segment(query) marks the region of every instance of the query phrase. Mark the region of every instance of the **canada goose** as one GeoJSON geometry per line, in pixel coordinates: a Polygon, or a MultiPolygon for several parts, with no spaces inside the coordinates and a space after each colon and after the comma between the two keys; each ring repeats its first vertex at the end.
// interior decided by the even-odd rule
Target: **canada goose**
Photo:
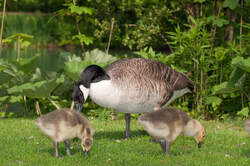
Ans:
{"type": "Polygon", "coordinates": [[[186,136],[193,136],[197,143],[199,148],[201,147],[201,144],[206,134],[205,128],[201,125],[201,123],[196,120],[190,119],[186,113],[180,110],[172,108],[165,108],[160,110],[148,113],[144,115],[140,116],[139,121],[138,119],[139,122],[151,136],[155,137],[155,138],[160,144],[163,150],[163,154],[168,154],[170,146],[170,143],[174,141],[180,134],[184,134],[186,136]]]}
{"type": "Polygon", "coordinates": [[[85,68],[81,74],[79,79],[73,89],[72,97],[76,105],[77,111],[81,110],[83,104],[89,95],[94,102],[104,107],[112,108],[120,112],[126,113],[125,117],[126,121],[126,138],[130,138],[130,113],[136,113],[151,112],[151,111],[160,109],[163,105],[169,105],[173,100],[182,95],[193,90],[194,84],[187,76],[182,73],[176,71],[162,63],[154,60],[139,58],[129,58],[125,59],[121,59],[114,62],[107,67],[106,71],[102,68],[96,65],[91,65],[85,68]]]}
{"type": "Polygon", "coordinates": [[[250,119],[248,119],[245,123],[245,128],[249,135],[250,135],[250,119]]]}
{"type": "Polygon", "coordinates": [[[93,144],[93,137],[94,131],[91,126],[88,120],[78,112],[68,109],[59,109],[42,116],[35,121],[35,124],[47,135],[53,139],[54,143],[54,153],[55,157],[59,157],[58,152],[58,143],[62,141],[64,141],[66,147],[66,151],[67,155],[70,155],[69,142],[70,139],[77,137],[82,140],[81,144],[82,148],[85,153],[83,154],[86,156],[88,152],[91,148],[93,144]]]}

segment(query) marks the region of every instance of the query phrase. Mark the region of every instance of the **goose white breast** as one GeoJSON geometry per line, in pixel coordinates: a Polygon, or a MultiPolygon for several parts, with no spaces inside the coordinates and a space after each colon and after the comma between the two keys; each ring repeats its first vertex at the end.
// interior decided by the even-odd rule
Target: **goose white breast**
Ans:
{"type": "Polygon", "coordinates": [[[129,96],[134,95],[129,93],[135,93],[136,95],[136,92],[130,91],[129,90],[125,91],[125,90],[120,88],[113,83],[112,80],[104,80],[96,83],[91,83],[90,88],[90,96],[93,101],[97,104],[104,107],[116,109],[117,111],[125,113],[132,113],[149,112],[154,108],[154,104],[150,101],[146,103],[141,103],[129,97],[129,96]]]}

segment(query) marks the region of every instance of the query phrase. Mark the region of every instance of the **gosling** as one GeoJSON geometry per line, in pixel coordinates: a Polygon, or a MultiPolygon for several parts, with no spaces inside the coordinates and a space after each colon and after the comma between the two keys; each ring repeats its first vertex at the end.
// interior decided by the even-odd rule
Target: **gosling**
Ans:
{"type": "Polygon", "coordinates": [[[245,123],[245,128],[249,135],[250,135],[250,119],[248,119],[245,123]]]}
{"type": "Polygon", "coordinates": [[[163,108],[163,109],[145,114],[139,117],[139,122],[144,128],[151,136],[155,137],[155,141],[160,143],[162,149],[164,154],[167,156],[170,148],[170,143],[174,141],[180,134],[184,134],[186,136],[193,136],[197,143],[199,148],[201,147],[201,144],[203,140],[206,135],[206,133],[205,129],[200,122],[196,120],[190,119],[186,113],[180,110],[173,108],[163,108]]]}
{"type": "Polygon", "coordinates": [[[81,145],[84,152],[84,156],[88,156],[87,155],[93,144],[93,137],[94,131],[89,122],[87,118],[86,118],[76,111],[65,108],[66,109],[59,109],[42,116],[35,121],[35,123],[42,131],[44,133],[48,136],[52,138],[54,146],[54,156],[58,158],[59,158],[58,151],[58,146],[59,142],[64,141],[67,155],[70,155],[69,140],[74,138],[77,137],[82,140],[81,145]]]}

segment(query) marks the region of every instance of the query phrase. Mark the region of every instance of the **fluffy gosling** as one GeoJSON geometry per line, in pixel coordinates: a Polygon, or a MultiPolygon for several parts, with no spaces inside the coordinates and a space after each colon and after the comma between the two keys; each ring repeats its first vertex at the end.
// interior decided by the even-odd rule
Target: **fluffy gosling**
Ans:
{"type": "Polygon", "coordinates": [[[93,137],[94,131],[89,122],[88,119],[83,116],[79,113],[73,110],[67,109],[59,109],[42,116],[35,121],[35,124],[48,136],[52,138],[54,146],[54,156],[58,158],[59,157],[58,152],[58,143],[62,141],[64,141],[67,155],[70,155],[69,142],[70,139],[77,137],[82,140],[81,145],[84,152],[84,156],[87,156],[88,151],[90,150],[93,144],[93,137]]]}
{"type": "Polygon", "coordinates": [[[151,112],[143,115],[139,117],[139,122],[144,128],[151,136],[155,137],[155,140],[160,143],[161,146],[164,154],[168,154],[170,146],[170,143],[174,141],[180,134],[184,134],[186,136],[193,136],[197,143],[199,148],[201,147],[201,144],[203,140],[206,135],[206,133],[205,129],[199,121],[192,119],[190,119],[186,113],[180,110],[172,108],[164,108],[157,111],[151,112]]]}

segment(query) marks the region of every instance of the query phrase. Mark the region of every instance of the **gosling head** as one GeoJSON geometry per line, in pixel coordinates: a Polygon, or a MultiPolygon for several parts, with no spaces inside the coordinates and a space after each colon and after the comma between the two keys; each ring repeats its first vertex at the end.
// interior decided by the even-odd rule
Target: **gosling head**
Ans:
{"type": "Polygon", "coordinates": [[[90,149],[92,148],[93,144],[93,138],[94,130],[92,128],[88,127],[84,128],[86,129],[83,129],[82,136],[82,141],[81,145],[84,153],[84,157],[86,157],[90,149]]]}
{"type": "Polygon", "coordinates": [[[202,143],[206,135],[206,131],[204,127],[202,126],[200,122],[196,121],[196,125],[197,129],[196,127],[197,131],[196,134],[193,136],[197,143],[199,149],[200,148],[201,148],[202,143]]]}
{"type": "Polygon", "coordinates": [[[89,151],[92,147],[93,143],[93,138],[83,138],[82,141],[82,145],[81,143],[84,154],[84,157],[86,157],[89,151]]]}

